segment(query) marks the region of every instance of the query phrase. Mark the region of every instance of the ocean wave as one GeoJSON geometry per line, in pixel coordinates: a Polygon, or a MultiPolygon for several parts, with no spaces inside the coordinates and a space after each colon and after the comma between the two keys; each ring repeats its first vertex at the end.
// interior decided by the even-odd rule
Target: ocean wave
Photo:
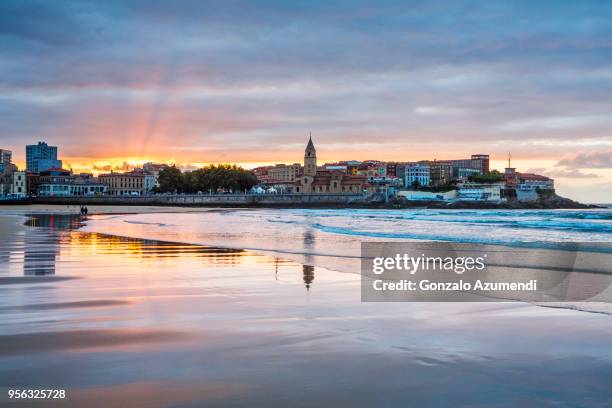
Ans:
{"type": "Polygon", "coordinates": [[[532,303],[533,305],[541,307],[557,309],[562,309],[575,311],[580,312],[593,313],[597,314],[612,315],[612,305],[608,303],[600,302],[582,302],[578,304],[572,303],[561,302],[559,303],[532,303]]]}
{"type": "Polygon", "coordinates": [[[527,241],[487,238],[476,236],[455,236],[439,234],[392,232],[368,231],[354,229],[343,227],[330,226],[321,224],[312,224],[313,228],[329,233],[377,238],[397,239],[425,240],[464,243],[473,243],[489,245],[501,245],[522,248],[553,249],[571,251],[579,250],[584,252],[605,253],[612,253],[612,246],[608,243],[583,243],[567,242],[545,241],[527,241]]]}

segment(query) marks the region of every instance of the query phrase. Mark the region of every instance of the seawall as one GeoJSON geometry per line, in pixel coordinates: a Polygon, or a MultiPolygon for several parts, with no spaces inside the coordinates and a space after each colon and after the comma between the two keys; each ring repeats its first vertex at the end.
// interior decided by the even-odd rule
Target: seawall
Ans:
{"type": "Polygon", "coordinates": [[[30,202],[34,204],[87,205],[145,205],[218,207],[219,206],[243,206],[252,207],[257,206],[308,207],[362,204],[366,204],[366,196],[361,194],[230,194],[208,195],[185,195],[119,196],[90,196],[68,197],[34,197],[30,202]]]}

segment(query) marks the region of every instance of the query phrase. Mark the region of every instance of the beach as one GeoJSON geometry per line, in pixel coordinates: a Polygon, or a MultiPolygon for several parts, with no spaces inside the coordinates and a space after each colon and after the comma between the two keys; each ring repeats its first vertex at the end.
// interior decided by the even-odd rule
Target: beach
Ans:
{"type": "MultiPolygon", "coordinates": [[[[150,206],[112,205],[87,205],[88,210],[88,214],[126,214],[159,213],[174,213],[197,212],[207,211],[209,209],[182,207],[150,206]]],[[[30,205],[4,205],[0,206],[0,214],[80,214],[80,205],[42,204],[32,204],[30,205]]]]}
{"type": "Polygon", "coordinates": [[[362,240],[413,240],[434,224],[438,240],[464,237],[457,230],[467,229],[466,236],[493,237],[493,225],[506,231],[507,245],[520,236],[539,237],[529,250],[549,250],[551,245],[589,235],[593,241],[608,234],[608,212],[599,212],[508,215],[504,213],[365,212],[348,214],[332,210],[217,210],[155,213],[136,208],[92,209],[87,220],[56,207],[0,211],[0,229],[4,238],[0,244],[0,388],[66,388],[68,400],[39,402],[41,406],[128,406],[137,407],[200,406],[407,406],[608,406],[610,398],[612,316],[604,309],[580,311],[574,308],[544,307],[525,302],[481,303],[363,303],[360,297],[360,273],[353,268],[359,257],[354,244],[362,240]]]}

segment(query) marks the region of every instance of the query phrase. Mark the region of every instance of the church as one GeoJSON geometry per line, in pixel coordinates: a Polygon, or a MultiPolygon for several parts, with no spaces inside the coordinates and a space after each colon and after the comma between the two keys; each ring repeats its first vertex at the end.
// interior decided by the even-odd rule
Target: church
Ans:
{"type": "Polygon", "coordinates": [[[299,193],[314,193],[357,194],[362,193],[366,187],[367,180],[366,176],[353,175],[338,171],[317,170],[317,165],[316,150],[312,141],[312,137],[310,137],[305,151],[303,173],[295,182],[294,192],[299,193]]]}

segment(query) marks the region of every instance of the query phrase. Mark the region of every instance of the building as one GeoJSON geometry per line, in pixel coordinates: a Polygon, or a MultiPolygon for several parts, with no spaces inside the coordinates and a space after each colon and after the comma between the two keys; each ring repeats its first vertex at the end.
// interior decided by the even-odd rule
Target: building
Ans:
{"type": "Polygon", "coordinates": [[[417,190],[402,190],[398,192],[397,196],[403,197],[407,200],[412,201],[454,201],[457,197],[457,191],[453,189],[452,190],[441,192],[436,192],[417,190]]]}
{"type": "Polygon", "coordinates": [[[269,176],[268,175],[268,171],[274,166],[260,166],[258,167],[257,167],[252,170],[257,179],[259,184],[267,184],[270,180],[269,176]]]}
{"type": "Polygon", "coordinates": [[[469,180],[471,176],[475,176],[483,174],[480,169],[468,168],[461,167],[456,169],[456,170],[453,174],[453,178],[456,180],[467,181],[469,180]]]}
{"type": "Polygon", "coordinates": [[[158,180],[158,176],[145,172],[145,186],[144,184],[145,193],[150,193],[152,192],[154,188],[159,186],[158,180]]]}
{"type": "Polygon", "coordinates": [[[148,162],[143,164],[143,170],[149,174],[158,175],[160,171],[165,169],[169,167],[169,165],[161,163],[158,163],[148,162]]]}
{"type": "Polygon", "coordinates": [[[392,162],[387,162],[386,165],[386,175],[389,177],[397,177],[397,167],[402,163],[392,162]]]}
{"type": "Polygon", "coordinates": [[[18,197],[24,197],[27,195],[26,172],[24,171],[15,171],[12,175],[12,181],[13,179],[11,190],[11,195],[18,197]]]}
{"type": "Polygon", "coordinates": [[[302,166],[298,163],[288,165],[284,164],[278,164],[274,166],[268,168],[267,173],[268,178],[270,183],[277,183],[294,182],[301,175],[302,171],[302,166]]]}
{"type": "Polygon", "coordinates": [[[304,156],[304,172],[295,182],[295,193],[326,193],[355,194],[363,193],[367,183],[365,176],[347,174],[341,171],[317,170],[316,150],[311,137],[309,139],[304,156]]]}
{"type": "Polygon", "coordinates": [[[347,173],[350,174],[356,175],[358,170],[358,167],[363,163],[360,161],[355,160],[352,160],[348,161],[343,161],[338,164],[346,165],[347,167],[347,173]]]}
{"type": "Polygon", "coordinates": [[[305,150],[304,161],[304,176],[314,177],[316,176],[317,170],[316,150],[312,141],[311,135],[309,141],[305,150]]]}
{"type": "Polygon", "coordinates": [[[4,168],[5,165],[7,165],[11,164],[12,160],[12,152],[9,150],[4,149],[0,149],[0,172],[2,172],[4,168]]]}
{"type": "Polygon", "coordinates": [[[430,172],[430,168],[428,164],[424,163],[416,163],[406,167],[404,171],[405,177],[404,185],[408,187],[416,185],[421,186],[429,186],[431,181],[430,172]]]}
{"type": "Polygon", "coordinates": [[[409,187],[418,184],[418,186],[429,187],[434,187],[449,184],[451,180],[451,166],[445,162],[435,162],[424,161],[407,165],[402,171],[405,175],[404,182],[404,186],[409,187]]]}
{"type": "Polygon", "coordinates": [[[467,180],[470,175],[486,174],[490,171],[489,164],[489,155],[481,154],[473,154],[470,159],[444,160],[439,162],[449,164],[451,168],[451,178],[459,180],[467,180]]]}
{"type": "Polygon", "coordinates": [[[367,182],[366,187],[367,192],[371,194],[376,193],[383,193],[388,196],[396,196],[403,184],[403,180],[402,180],[397,177],[380,176],[382,177],[371,177],[367,178],[367,182]]]}
{"type": "Polygon", "coordinates": [[[107,185],[109,189],[109,194],[114,195],[143,195],[147,192],[146,187],[146,173],[141,170],[135,170],[135,171],[124,173],[114,173],[100,174],[98,177],[99,182],[107,185]]]}
{"type": "Polygon", "coordinates": [[[401,180],[404,187],[409,187],[405,185],[405,184],[407,172],[406,171],[407,168],[412,165],[416,163],[412,162],[404,162],[402,163],[398,163],[395,168],[396,176],[397,177],[401,180]]]}
{"type": "Polygon", "coordinates": [[[490,168],[489,164],[490,160],[489,155],[483,154],[473,154],[472,156],[471,154],[472,169],[475,169],[480,170],[481,174],[485,174],[490,172],[490,168]]]}
{"type": "Polygon", "coordinates": [[[548,177],[541,175],[530,173],[518,173],[518,182],[516,187],[520,190],[554,190],[554,180],[548,177]]]}
{"type": "Polygon", "coordinates": [[[41,172],[49,169],[62,167],[62,161],[57,159],[57,153],[58,151],[56,146],[50,146],[43,142],[38,142],[38,145],[26,145],[26,170],[32,172],[41,172]]]}
{"type": "Polygon", "coordinates": [[[378,178],[387,176],[387,165],[379,161],[371,160],[362,162],[357,168],[356,173],[358,175],[366,176],[368,178],[378,178]]]}
{"type": "Polygon", "coordinates": [[[465,201],[477,201],[498,202],[502,201],[502,191],[505,187],[505,183],[465,183],[460,185],[457,192],[457,199],[465,201]]]}
{"type": "MultiPolygon", "coordinates": [[[[108,190],[108,186],[95,179],[92,174],[83,173],[75,176],[71,171],[58,168],[53,168],[37,173],[36,181],[36,194],[39,196],[88,196],[105,194],[108,190]]],[[[27,175],[24,176],[28,179],[27,175]]]]}
{"type": "Polygon", "coordinates": [[[150,193],[155,187],[159,187],[159,183],[158,180],[160,171],[169,168],[169,165],[149,162],[143,164],[143,169],[146,174],[145,181],[145,190],[150,193]]]}
{"type": "Polygon", "coordinates": [[[17,171],[17,167],[11,163],[7,163],[9,164],[5,164],[0,172],[0,196],[6,196],[11,194],[12,188],[13,178],[13,174],[17,171]]]}
{"type": "Polygon", "coordinates": [[[330,171],[338,171],[344,173],[348,173],[348,166],[345,164],[331,163],[325,163],[327,164],[323,165],[323,170],[330,171]]]}
{"type": "Polygon", "coordinates": [[[517,172],[515,168],[511,167],[511,158],[509,154],[508,161],[508,167],[506,168],[503,176],[508,189],[516,189],[525,191],[534,190],[554,190],[554,179],[541,175],[530,173],[525,173],[517,172]]]}

